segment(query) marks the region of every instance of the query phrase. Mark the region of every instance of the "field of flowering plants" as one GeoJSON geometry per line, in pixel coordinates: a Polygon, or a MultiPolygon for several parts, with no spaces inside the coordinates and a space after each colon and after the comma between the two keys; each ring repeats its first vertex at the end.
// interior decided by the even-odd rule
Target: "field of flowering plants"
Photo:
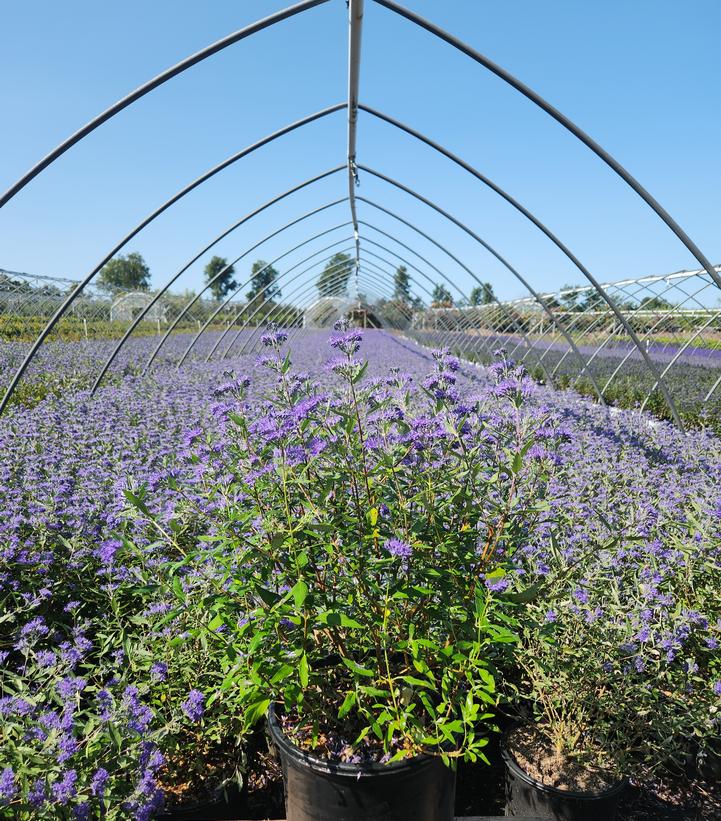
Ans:
{"type": "MultiPolygon", "coordinates": [[[[505,346],[522,360],[535,379],[542,382],[548,381],[547,373],[551,373],[556,387],[571,387],[589,397],[598,398],[590,378],[590,373],[603,390],[605,401],[614,406],[629,409],[640,407],[650,392],[645,408],[658,418],[671,419],[671,413],[640,355],[630,342],[617,340],[599,347],[585,344],[577,340],[580,354],[588,364],[584,371],[566,343],[537,341],[537,351],[531,352],[525,341],[516,336],[506,336],[474,338],[466,334],[456,333],[450,335],[425,331],[414,331],[413,336],[424,344],[433,344],[442,339],[455,350],[462,350],[467,357],[484,364],[492,362],[492,349],[505,346]]],[[[664,379],[685,425],[695,428],[708,427],[718,432],[721,409],[721,392],[716,384],[721,374],[721,350],[690,345],[682,350],[682,344],[648,343],[646,350],[661,372],[670,367],[664,379]]]]}
{"type": "MultiPolygon", "coordinates": [[[[621,808],[622,818],[715,818],[721,807],[711,772],[718,772],[721,743],[721,440],[705,430],[686,433],[639,411],[603,408],[572,391],[555,392],[534,382],[498,351],[496,363],[484,368],[381,330],[351,331],[343,337],[323,331],[266,334],[264,351],[205,363],[211,337],[180,370],[173,366],[189,339],[175,335],[147,378],[138,371],[156,341],[141,337],[125,347],[102,389],[90,398],[91,377],[113,343],[98,340],[44,345],[17,400],[0,420],[0,811],[8,818],[150,818],[233,776],[262,787],[257,761],[266,761],[252,732],[280,681],[286,702],[303,706],[300,690],[312,691],[317,674],[310,643],[293,657],[297,633],[312,617],[321,623],[303,641],[326,634],[333,653],[364,623],[344,580],[402,576],[410,581],[397,595],[398,625],[423,624],[410,591],[443,609],[442,584],[465,585],[452,574],[472,574],[499,629],[484,641],[483,716],[461,707],[467,763],[484,770],[480,749],[509,717],[532,716],[574,756],[573,738],[589,741],[586,759],[632,779],[632,796],[621,808]],[[355,507],[370,522],[366,546],[375,563],[365,577],[353,564],[335,567],[338,622],[329,610],[312,613],[313,554],[280,553],[284,525],[266,500],[295,512],[289,477],[294,469],[332,471],[343,458],[343,435],[360,432],[360,448],[347,456],[363,464],[365,488],[342,495],[329,479],[303,527],[325,546],[336,544],[324,511],[355,507]],[[374,478],[404,463],[426,482],[424,493],[445,519],[424,530],[406,514],[428,509],[374,478]],[[442,544],[459,535],[467,564],[443,574],[424,558],[433,531],[442,544]],[[268,638],[258,623],[277,608],[265,664],[273,676],[247,661],[268,638]],[[256,579],[248,548],[272,569],[256,579]],[[468,729],[477,718],[487,725],[474,742],[468,729]],[[348,385],[358,416],[345,414],[348,385]],[[461,466],[476,459],[473,477],[461,466]]],[[[348,668],[361,684],[347,692],[340,715],[356,705],[372,734],[397,694],[373,679],[377,704],[360,709],[366,669],[351,658],[348,668]]],[[[401,723],[412,741],[422,699],[402,715],[392,733],[380,732],[379,761],[403,754],[401,723]]],[[[329,733],[327,755],[374,756],[374,747],[329,733]]],[[[19,342],[0,346],[0,376],[7,377],[26,349],[19,342]]],[[[405,704],[423,692],[423,664],[399,691],[405,704]]],[[[498,811],[462,790],[463,811],[498,811]]],[[[386,604],[379,635],[390,635],[393,606],[386,604]]],[[[306,473],[293,492],[306,493],[306,473]]]]}

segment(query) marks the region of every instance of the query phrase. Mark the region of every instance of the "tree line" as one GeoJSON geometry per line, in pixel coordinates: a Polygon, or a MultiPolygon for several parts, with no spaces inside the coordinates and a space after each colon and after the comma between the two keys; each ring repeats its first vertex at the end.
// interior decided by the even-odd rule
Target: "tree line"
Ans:
{"type": "MultiPolygon", "coordinates": [[[[149,290],[151,279],[150,269],[140,253],[132,252],[117,257],[107,263],[100,272],[97,283],[98,288],[111,295],[122,291],[149,290]]],[[[333,255],[327,262],[317,278],[316,286],[320,299],[347,295],[349,282],[355,270],[355,260],[348,254],[341,252],[333,255]]],[[[282,296],[278,282],[280,274],[272,264],[260,259],[252,264],[249,280],[250,286],[245,295],[250,303],[274,302],[282,296]]],[[[204,279],[213,299],[219,301],[239,290],[235,266],[224,257],[213,256],[204,268],[204,279]]],[[[491,283],[483,282],[471,290],[468,299],[454,297],[444,283],[435,283],[430,296],[430,308],[478,306],[496,302],[496,297],[491,283]]],[[[393,287],[391,301],[399,302],[411,309],[422,310],[425,302],[411,291],[411,278],[405,265],[399,265],[393,274],[393,287]]]]}

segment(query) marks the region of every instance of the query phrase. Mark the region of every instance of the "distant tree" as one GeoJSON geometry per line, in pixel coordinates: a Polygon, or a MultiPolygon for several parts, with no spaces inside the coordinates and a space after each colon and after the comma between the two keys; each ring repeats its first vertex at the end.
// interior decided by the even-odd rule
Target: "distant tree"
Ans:
{"type": "Polygon", "coordinates": [[[544,302],[548,308],[553,309],[559,309],[563,307],[560,302],[556,296],[547,294],[542,297],[544,302]]]}
{"type": "Polygon", "coordinates": [[[607,308],[607,304],[599,292],[594,290],[588,292],[587,296],[579,306],[579,310],[588,311],[598,311],[607,308]]]}
{"type": "Polygon", "coordinates": [[[148,290],[150,285],[150,271],[141,254],[136,252],[132,252],[126,255],[121,255],[111,260],[101,269],[97,283],[99,288],[111,294],[117,291],[126,290],[148,290]]]}
{"type": "Polygon", "coordinates": [[[639,304],[639,309],[644,310],[670,310],[674,307],[673,304],[658,296],[647,296],[642,299],[639,304]]]}
{"type": "Polygon", "coordinates": [[[250,289],[247,293],[249,302],[254,300],[270,302],[281,295],[281,290],[275,283],[279,276],[277,269],[267,263],[263,260],[257,260],[253,265],[251,271],[252,280],[250,289]]]}
{"type": "Polygon", "coordinates": [[[470,295],[470,303],[472,306],[485,305],[494,302],[495,298],[493,287],[490,283],[484,282],[479,286],[477,286],[472,289],[470,295]]]}
{"type": "Polygon", "coordinates": [[[412,298],[410,290],[410,278],[408,274],[406,266],[400,265],[396,270],[394,276],[394,299],[405,302],[410,302],[412,298]]]}
{"type": "Polygon", "coordinates": [[[574,311],[581,310],[578,301],[580,294],[580,290],[572,285],[564,285],[561,290],[566,292],[558,295],[564,309],[568,311],[574,311]]]}
{"type": "Polygon", "coordinates": [[[228,266],[227,259],[214,255],[205,267],[204,272],[206,282],[210,283],[214,278],[220,274],[217,280],[210,285],[210,290],[215,300],[220,300],[238,286],[233,277],[235,270],[233,265],[228,266]]]}
{"type": "Polygon", "coordinates": [[[453,297],[446,287],[443,284],[439,283],[435,285],[432,294],[432,300],[431,307],[453,307],[453,297]]]}
{"type": "Polygon", "coordinates": [[[347,254],[341,252],[336,254],[329,260],[318,278],[317,285],[320,297],[327,297],[341,295],[346,293],[348,282],[355,266],[354,260],[347,254]]]}

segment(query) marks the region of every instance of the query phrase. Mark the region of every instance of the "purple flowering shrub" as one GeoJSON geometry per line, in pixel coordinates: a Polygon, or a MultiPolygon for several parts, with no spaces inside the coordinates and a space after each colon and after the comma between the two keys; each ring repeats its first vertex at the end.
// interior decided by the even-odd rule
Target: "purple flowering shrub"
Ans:
{"type": "MultiPolygon", "coordinates": [[[[615,517],[623,524],[616,531],[600,512],[590,514],[597,523],[597,533],[588,532],[586,544],[575,549],[552,538],[548,550],[527,551],[512,570],[513,590],[526,592],[509,602],[519,638],[510,663],[521,671],[522,683],[507,686],[505,696],[526,698],[538,729],[560,755],[615,775],[631,775],[640,767],[651,771],[663,768],[682,772],[694,762],[701,765],[721,750],[721,597],[721,530],[718,510],[708,510],[700,500],[690,500],[670,515],[660,502],[666,489],[660,485],[644,511],[636,509],[633,498],[619,496],[615,517]]],[[[554,527],[572,531],[577,511],[572,507],[554,512],[554,527]]],[[[566,465],[558,469],[558,481],[571,480],[566,465]]]]}
{"type": "MultiPolygon", "coordinates": [[[[482,759],[486,725],[497,701],[492,666],[496,646],[513,641],[513,635],[496,617],[495,591],[500,588],[505,567],[545,509],[546,451],[534,453],[536,428],[551,424],[546,417],[524,414],[524,401],[535,388],[521,370],[500,364],[493,390],[484,396],[461,395],[456,384],[461,363],[445,351],[433,352],[434,371],[424,380],[420,395],[396,368],[382,378],[365,379],[368,363],[355,358],[361,343],[361,331],[340,326],[329,342],[335,354],[326,367],[333,378],[321,384],[293,369],[289,355],[280,352],[287,335],[273,329],[263,337],[266,352],[260,364],[275,382],[262,395],[243,400],[247,385],[236,385],[237,410],[231,410],[223,459],[235,474],[231,482],[207,489],[216,506],[206,548],[193,550],[163,574],[167,589],[179,594],[179,609],[188,601],[177,582],[204,565],[219,569],[208,630],[225,629],[213,642],[224,644],[233,685],[227,689],[242,701],[249,726],[263,716],[272,701],[281,701],[286,718],[313,725],[313,735],[353,728],[341,757],[355,761],[373,738],[378,760],[393,760],[428,750],[452,758],[482,759]]],[[[179,520],[195,520],[192,505],[179,520]]]]}
{"type": "MultiPolygon", "coordinates": [[[[46,596],[44,615],[36,615],[15,631],[13,649],[3,652],[2,692],[0,711],[5,788],[0,799],[11,804],[16,818],[149,818],[178,794],[177,785],[190,783],[198,795],[217,786],[219,781],[242,776],[242,711],[229,703],[223,706],[223,742],[218,737],[219,720],[206,720],[204,689],[217,689],[224,678],[204,640],[197,639],[196,611],[169,615],[170,603],[163,602],[152,583],[154,563],[127,542],[119,540],[104,546],[105,571],[93,578],[94,564],[88,560],[74,575],[76,589],[89,580],[94,587],[83,586],[81,600],[69,601],[61,612],[53,612],[51,595],[46,596]]],[[[200,591],[203,579],[187,578],[178,589],[200,591]]],[[[7,613],[23,613],[22,605],[7,613]]]]}

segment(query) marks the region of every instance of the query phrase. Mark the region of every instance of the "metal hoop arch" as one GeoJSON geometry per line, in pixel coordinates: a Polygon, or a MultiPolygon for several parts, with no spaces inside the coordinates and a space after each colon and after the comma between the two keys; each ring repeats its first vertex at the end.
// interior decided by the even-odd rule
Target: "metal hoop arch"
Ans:
{"type": "MultiPolygon", "coordinates": [[[[585,363],[575,343],[562,326],[558,323],[556,318],[543,298],[517,270],[512,266],[494,249],[474,232],[450,214],[427,198],[405,185],[366,166],[359,165],[360,169],[367,172],[404,191],[433,209],[447,219],[454,223],[495,257],[527,289],[541,306],[552,322],[559,329],[579,360],[585,368],[585,363]]],[[[602,396],[593,376],[588,374],[600,400],[602,396]]]]}
{"type": "Polygon", "coordinates": [[[375,0],[376,3],[392,11],[449,44],[487,69],[539,107],[583,143],[618,175],[657,215],[686,247],[706,271],[719,288],[721,288],[721,278],[707,258],[681,227],[650,193],[608,152],[565,115],[528,86],[499,65],[453,35],[419,15],[391,0],[375,0]]]}
{"type": "MultiPolygon", "coordinates": [[[[268,135],[218,164],[178,191],[139,223],[112,249],[78,285],[75,289],[65,300],[48,322],[37,338],[13,377],[0,404],[0,415],[2,414],[12,394],[34,356],[57,322],[80,294],[84,288],[110,259],[119,251],[136,235],[165,211],[196,188],[232,164],[261,147],[286,134],[309,123],[345,108],[345,103],[338,103],[300,119],[268,135]]],[[[326,0],[313,0],[319,2],[326,0]]]]}
{"type": "MultiPolygon", "coordinates": [[[[279,200],[276,198],[247,215],[223,232],[187,263],[157,292],[153,299],[134,320],[105,363],[91,389],[91,395],[93,395],[113,361],[128,338],[150,309],[163,295],[167,290],[189,267],[218,242],[273,203],[279,200]]],[[[342,198],[314,209],[291,221],[263,238],[245,251],[232,262],[228,264],[207,282],[199,293],[189,302],[167,330],[154,354],[159,350],[163,343],[185,314],[190,306],[217,281],[226,273],[228,269],[261,245],[269,239],[300,222],[335,205],[343,202],[348,198],[342,198]]],[[[285,195],[299,189],[296,187],[285,195]]],[[[340,165],[337,170],[343,169],[340,165]]],[[[153,354],[150,361],[155,358],[153,354]]],[[[314,181],[319,178],[315,176],[314,181]]]]}
{"type": "Polygon", "coordinates": [[[121,111],[147,94],[193,66],[234,44],[295,15],[325,3],[330,0],[304,0],[255,22],[219,40],[186,58],[140,86],[84,125],[50,152],[10,187],[0,198],[0,209],[8,202],[34,178],[73,146],[121,111]]]}

